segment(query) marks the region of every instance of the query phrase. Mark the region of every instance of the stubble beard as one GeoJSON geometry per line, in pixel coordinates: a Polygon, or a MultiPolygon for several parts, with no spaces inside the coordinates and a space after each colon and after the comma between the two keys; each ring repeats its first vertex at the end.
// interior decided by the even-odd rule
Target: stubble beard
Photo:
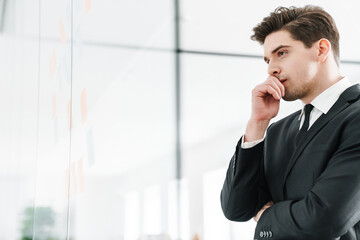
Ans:
{"type": "Polygon", "coordinates": [[[314,88],[315,90],[315,82],[309,82],[305,83],[302,83],[304,84],[290,87],[285,87],[285,94],[283,98],[286,101],[293,101],[299,99],[301,99],[309,95],[314,88]]]}

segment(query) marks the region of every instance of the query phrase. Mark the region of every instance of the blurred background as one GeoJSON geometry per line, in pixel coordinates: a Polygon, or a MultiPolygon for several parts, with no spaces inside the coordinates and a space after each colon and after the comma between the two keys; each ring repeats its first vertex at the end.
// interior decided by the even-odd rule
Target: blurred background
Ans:
{"type": "MultiPolygon", "coordinates": [[[[5,240],[174,240],[219,240],[252,239],[255,222],[238,223],[230,222],[223,216],[220,205],[220,193],[229,161],[244,130],[250,111],[251,88],[266,79],[266,65],[263,60],[261,45],[250,40],[251,29],[278,6],[315,4],[321,6],[335,18],[341,37],[341,70],[353,83],[360,82],[360,32],[358,28],[360,21],[360,2],[356,0],[282,1],[194,0],[0,0],[0,239],[5,240]]],[[[300,108],[300,102],[282,103],[278,119],[300,108]]]]}

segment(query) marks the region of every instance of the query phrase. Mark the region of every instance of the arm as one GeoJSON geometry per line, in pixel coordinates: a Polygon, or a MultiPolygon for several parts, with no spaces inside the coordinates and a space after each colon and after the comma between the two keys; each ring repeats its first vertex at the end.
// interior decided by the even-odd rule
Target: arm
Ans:
{"type": "Polygon", "coordinates": [[[305,198],[298,201],[289,200],[277,203],[264,211],[259,220],[255,233],[255,238],[259,238],[261,232],[271,229],[272,234],[275,239],[335,239],[345,234],[353,226],[360,221],[360,175],[359,171],[360,167],[360,117],[356,117],[344,128],[341,139],[339,139],[340,144],[337,150],[330,159],[327,166],[305,198]]]}
{"type": "Polygon", "coordinates": [[[238,221],[247,221],[256,215],[257,211],[270,199],[267,189],[263,181],[263,177],[262,160],[264,142],[262,142],[249,149],[241,149],[241,139],[236,148],[236,150],[230,162],[226,177],[221,194],[221,204],[224,214],[229,220],[238,221]]]}
{"type": "MultiPolygon", "coordinates": [[[[254,217],[259,209],[270,199],[265,182],[263,170],[263,149],[264,143],[262,142],[251,148],[245,149],[241,149],[241,139],[238,144],[229,166],[221,194],[221,204],[224,214],[228,219],[236,221],[246,221],[254,217]]],[[[249,142],[263,138],[263,137],[271,119],[276,116],[279,110],[279,103],[281,98],[285,93],[285,88],[276,77],[270,75],[265,82],[255,87],[252,92],[252,112],[246,128],[246,132],[244,136],[245,141],[249,142]]]]}

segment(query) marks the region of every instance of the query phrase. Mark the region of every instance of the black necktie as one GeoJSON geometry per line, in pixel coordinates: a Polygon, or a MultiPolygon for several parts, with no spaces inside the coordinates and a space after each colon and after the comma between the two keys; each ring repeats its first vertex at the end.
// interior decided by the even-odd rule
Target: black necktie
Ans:
{"type": "Polygon", "coordinates": [[[296,137],[295,142],[297,146],[306,134],[308,130],[309,126],[309,124],[310,114],[313,108],[313,105],[309,104],[307,104],[306,106],[305,104],[304,111],[305,119],[301,128],[299,132],[296,137]]]}

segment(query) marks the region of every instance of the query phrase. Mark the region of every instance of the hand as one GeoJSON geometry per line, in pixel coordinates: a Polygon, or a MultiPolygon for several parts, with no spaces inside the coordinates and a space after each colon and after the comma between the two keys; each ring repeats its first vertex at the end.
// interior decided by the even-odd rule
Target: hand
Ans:
{"type": "Polygon", "coordinates": [[[252,110],[251,119],[258,121],[269,120],[269,121],[277,115],[279,110],[279,106],[280,100],[285,94],[285,88],[282,84],[279,79],[274,76],[269,76],[266,81],[258,85],[253,89],[252,94],[252,110]]]}
{"type": "Polygon", "coordinates": [[[270,201],[264,205],[258,212],[254,217],[253,219],[257,222],[258,222],[258,221],[265,210],[270,207],[274,205],[275,204],[271,201],[270,201]]]}
{"type": "Polygon", "coordinates": [[[245,141],[249,142],[263,138],[263,137],[271,119],[277,115],[279,111],[280,100],[285,94],[285,88],[282,84],[279,79],[274,76],[269,76],[266,81],[258,85],[253,89],[252,94],[252,111],[251,116],[246,128],[245,137],[245,141]]]}

